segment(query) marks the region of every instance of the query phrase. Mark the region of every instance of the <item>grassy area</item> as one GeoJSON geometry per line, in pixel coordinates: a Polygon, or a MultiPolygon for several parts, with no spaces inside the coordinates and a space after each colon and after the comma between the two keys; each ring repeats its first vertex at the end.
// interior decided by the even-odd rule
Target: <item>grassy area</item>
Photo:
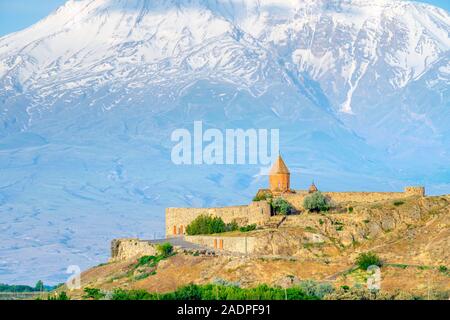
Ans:
{"type": "MultiPolygon", "coordinates": [[[[229,285],[218,285],[214,284],[200,285],[191,284],[180,288],[172,292],[161,294],[148,292],[144,290],[135,290],[115,289],[110,296],[110,300],[287,300],[320,300],[327,294],[333,292],[333,288],[330,284],[319,283],[312,281],[304,281],[301,285],[294,287],[285,289],[278,287],[271,287],[264,284],[254,288],[241,288],[237,286],[229,285]]],[[[84,298],[94,300],[104,299],[108,295],[97,289],[90,288],[86,288],[84,298]]]]}

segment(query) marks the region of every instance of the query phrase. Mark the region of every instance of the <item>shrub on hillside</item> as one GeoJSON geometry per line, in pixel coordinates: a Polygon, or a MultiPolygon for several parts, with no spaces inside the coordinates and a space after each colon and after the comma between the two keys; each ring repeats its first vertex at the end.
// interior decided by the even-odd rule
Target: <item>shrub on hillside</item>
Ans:
{"type": "Polygon", "coordinates": [[[305,280],[300,282],[298,286],[305,294],[310,296],[314,296],[322,300],[325,296],[334,292],[334,288],[330,283],[318,282],[311,280],[305,280]]]}
{"type": "Polygon", "coordinates": [[[247,232],[251,231],[256,230],[257,226],[256,224],[253,224],[245,226],[239,228],[239,231],[242,232],[247,232]]]}
{"type": "Polygon", "coordinates": [[[361,253],[357,258],[356,263],[360,269],[367,270],[370,266],[374,265],[380,267],[382,266],[382,261],[375,253],[369,252],[365,253],[361,253]]]}
{"type": "Polygon", "coordinates": [[[105,297],[105,293],[103,293],[100,289],[96,288],[91,288],[88,287],[84,288],[84,290],[85,294],[83,296],[84,299],[97,300],[99,300],[105,297]]]}
{"type": "Polygon", "coordinates": [[[67,296],[66,292],[63,291],[59,293],[54,295],[54,296],[49,295],[47,298],[47,300],[69,300],[71,299],[67,296]]]}
{"type": "Polygon", "coordinates": [[[165,242],[167,243],[159,244],[157,246],[157,250],[160,256],[166,257],[170,256],[173,252],[173,246],[171,243],[165,242]]]}
{"type": "Polygon", "coordinates": [[[288,215],[292,213],[293,209],[292,205],[284,199],[282,198],[277,198],[271,202],[271,205],[273,210],[275,214],[280,215],[288,215]]]}
{"type": "Polygon", "coordinates": [[[192,235],[211,234],[225,232],[226,230],[226,225],[220,217],[215,217],[207,215],[200,215],[195,219],[187,226],[186,231],[188,235],[192,235]]]}
{"type": "Polygon", "coordinates": [[[308,196],[304,198],[303,204],[304,208],[310,211],[311,212],[315,212],[328,211],[331,207],[331,206],[327,198],[319,191],[317,191],[308,196]]]}

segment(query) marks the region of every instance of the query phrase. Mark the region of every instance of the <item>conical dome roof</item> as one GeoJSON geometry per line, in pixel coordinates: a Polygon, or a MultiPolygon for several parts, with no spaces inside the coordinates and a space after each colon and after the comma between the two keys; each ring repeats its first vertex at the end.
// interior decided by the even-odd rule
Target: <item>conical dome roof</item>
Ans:
{"type": "Polygon", "coordinates": [[[273,165],[269,173],[270,175],[281,174],[290,174],[289,170],[283,160],[280,154],[277,159],[273,165]]]}
{"type": "Polygon", "coordinates": [[[309,188],[309,193],[313,193],[318,191],[318,188],[316,186],[314,182],[312,182],[311,186],[309,188]]]}

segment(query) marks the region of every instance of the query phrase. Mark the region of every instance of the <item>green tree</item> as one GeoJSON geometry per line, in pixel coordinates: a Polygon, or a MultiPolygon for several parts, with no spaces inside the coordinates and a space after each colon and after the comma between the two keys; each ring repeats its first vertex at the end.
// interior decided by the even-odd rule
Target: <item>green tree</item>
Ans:
{"type": "Polygon", "coordinates": [[[292,205],[284,199],[282,198],[277,198],[271,202],[271,205],[274,212],[278,215],[288,215],[292,213],[293,209],[292,205]]]}
{"type": "Polygon", "coordinates": [[[45,289],[43,281],[39,280],[36,284],[35,287],[35,291],[44,291],[44,287],[45,289]]]}
{"type": "Polygon", "coordinates": [[[331,207],[331,206],[327,198],[319,191],[317,191],[308,196],[304,198],[303,204],[304,208],[312,212],[328,211],[331,207]]]}
{"type": "Polygon", "coordinates": [[[188,235],[211,234],[225,232],[226,230],[226,225],[220,217],[215,217],[207,215],[200,215],[195,219],[187,226],[186,231],[188,235]]]}

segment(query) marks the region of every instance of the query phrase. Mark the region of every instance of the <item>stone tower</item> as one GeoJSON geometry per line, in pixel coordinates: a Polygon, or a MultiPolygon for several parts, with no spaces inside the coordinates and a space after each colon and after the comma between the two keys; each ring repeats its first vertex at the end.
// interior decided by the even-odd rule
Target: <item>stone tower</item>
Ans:
{"type": "Polygon", "coordinates": [[[272,192],[290,192],[290,173],[280,154],[277,159],[273,165],[269,173],[269,187],[272,192]]]}

